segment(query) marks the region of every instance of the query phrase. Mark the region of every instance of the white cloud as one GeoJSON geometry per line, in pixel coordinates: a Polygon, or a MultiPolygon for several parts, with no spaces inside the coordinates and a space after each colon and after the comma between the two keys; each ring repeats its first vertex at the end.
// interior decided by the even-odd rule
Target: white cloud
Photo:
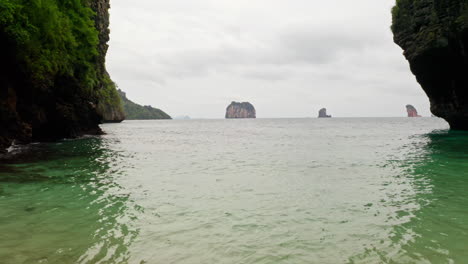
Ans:
{"type": "Polygon", "coordinates": [[[111,12],[111,39],[107,62],[108,69],[112,77],[133,101],[143,104],[149,104],[160,108],[173,115],[189,115],[193,117],[222,118],[226,107],[232,100],[251,101],[257,109],[258,117],[294,117],[315,116],[321,107],[327,107],[334,116],[405,116],[405,104],[412,103],[424,115],[430,115],[428,99],[413,77],[400,49],[392,42],[390,9],[395,0],[362,0],[358,1],[336,0],[321,1],[303,0],[146,0],[133,1],[113,0],[111,12]]]}

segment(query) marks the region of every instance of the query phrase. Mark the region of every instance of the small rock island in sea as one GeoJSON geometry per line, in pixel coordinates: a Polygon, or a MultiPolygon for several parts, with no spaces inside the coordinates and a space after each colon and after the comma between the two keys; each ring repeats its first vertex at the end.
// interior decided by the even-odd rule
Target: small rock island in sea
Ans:
{"type": "Polygon", "coordinates": [[[190,116],[186,115],[182,115],[174,117],[175,120],[189,120],[191,119],[190,116]]]}
{"type": "Polygon", "coordinates": [[[241,103],[237,102],[233,102],[227,107],[225,116],[227,119],[238,118],[256,118],[256,111],[254,107],[251,103],[247,102],[243,102],[241,103]]]}
{"type": "Polygon", "coordinates": [[[319,110],[319,113],[318,118],[329,118],[333,117],[331,115],[327,115],[327,109],[325,108],[323,108],[319,110]]]}
{"type": "Polygon", "coordinates": [[[407,104],[409,105],[406,105],[406,109],[408,114],[408,117],[421,117],[418,113],[415,107],[411,105],[407,104]]]}

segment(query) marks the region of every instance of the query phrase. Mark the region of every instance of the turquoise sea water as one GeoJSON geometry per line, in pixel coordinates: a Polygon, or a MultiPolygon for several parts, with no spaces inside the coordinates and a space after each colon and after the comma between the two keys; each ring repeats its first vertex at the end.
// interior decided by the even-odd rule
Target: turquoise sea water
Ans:
{"type": "Polygon", "coordinates": [[[14,160],[0,160],[0,264],[30,263],[448,263],[468,263],[468,132],[448,132],[446,122],[436,118],[335,118],[328,119],[191,120],[177,121],[133,121],[102,126],[108,135],[48,144],[37,144],[18,149],[14,160]]]}

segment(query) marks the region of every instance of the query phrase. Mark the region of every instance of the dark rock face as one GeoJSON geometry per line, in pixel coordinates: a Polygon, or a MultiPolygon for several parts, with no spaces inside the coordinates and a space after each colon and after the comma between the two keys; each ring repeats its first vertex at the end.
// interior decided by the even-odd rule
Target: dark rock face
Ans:
{"type": "Polygon", "coordinates": [[[229,119],[234,118],[256,118],[256,111],[253,105],[247,102],[240,103],[236,102],[232,102],[227,108],[225,117],[229,119]]]}
{"type": "Polygon", "coordinates": [[[327,115],[327,109],[325,108],[323,108],[319,110],[319,113],[318,118],[329,118],[333,117],[331,115],[327,115]]]}
{"type": "Polygon", "coordinates": [[[0,57],[7,59],[0,61],[0,149],[4,150],[14,141],[18,143],[28,143],[32,141],[48,141],[68,137],[75,137],[84,134],[98,134],[102,133],[98,125],[101,119],[96,110],[96,104],[89,98],[73,92],[79,84],[73,78],[58,76],[55,82],[55,89],[47,89],[48,87],[40,89],[18,65],[14,56],[15,52],[9,45],[9,41],[0,31],[0,57]]]}
{"type": "Polygon", "coordinates": [[[95,0],[90,2],[90,6],[96,12],[95,19],[95,26],[98,32],[99,43],[98,48],[99,55],[97,58],[97,62],[99,70],[102,74],[107,74],[108,76],[105,66],[105,57],[108,49],[109,33],[110,35],[109,24],[109,19],[110,19],[108,10],[110,9],[110,0],[95,0]]]}
{"type": "Polygon", "coordinates": [[[415,107],[411,105],[406,105],[406,106],[408,117],[421,117],[418,113],[415,107]]]}
{"type": "Polygon", "coordinates": [[[396,6],[392,9],[393,17],[392,30],[394,34],[394,41],[404,50],[404,54],[410,65],[411,70],[430,99],[432,113],[447,120],[452,129],[468,130],[468,1],[454,0],[398,0],[396,6]]]}
{"type": "MultiPolygon", "coordinates": [[[[75,137],[85,134],[101,134],[100,123],[105,119],[123,119],[123,114],[120,105],[117,92],[105,68],[105,57],[107,50],[109,15],[108,16],[109,0],[92,0],[89,5],[95,13],[95,24],[98,35],[97,55],[92,49],[82,52],[88,57],[82,58],[83,64],[76,64],[70,59],[64,66],[60,64],[51,70],[36,67],[39,63],[31,68],[31,63],[20,59],[17,54],[31,51],[28,49],[23,49],[21,45],[30,45],[26,48],[32,47],[30,43],[22,43],[12,37],[10,29],[11,25],[22,25],[22,18],[26,19],[29,14],[14,16],[11,21],[4,19],[0,25],[0,87],[0,150],[3,150],[14,142],[21,143],[27,143],[33,141],[50,141],[68,137],[75,137]],[[94,72],[94,79],[91,83],[85,75],[84,65],[94,72]],[[49,72],[44,74],[37,72],[49,72]],[[114,93],[114,97],[108,95],[114,93]]],[[[48,42],[46,38],[35,39],[34,35],[31,39],[41,44],[36,50],[44,49],[48,51],[61,49],[48,42]]],[[[82,45],[82,50],[86,50],[92,41],[88,39],[81,39],[77,37],[75,41],[82,45]]],[[[76,54],[72,54],[74,48],[69,48],[69,54],[61,54],[65,57],[75,58],[76,54]]],[[[15,9],[14,12],[28,12],[23,9],[15,9]]],[[[23,57],[35,58],[35,55],[27,55],[23,57]]],[[[74,31],[70,31],[66,34],[79,34],[74,31]]],[[[49,18],[52,23],[54,18],[49,18]]]]}

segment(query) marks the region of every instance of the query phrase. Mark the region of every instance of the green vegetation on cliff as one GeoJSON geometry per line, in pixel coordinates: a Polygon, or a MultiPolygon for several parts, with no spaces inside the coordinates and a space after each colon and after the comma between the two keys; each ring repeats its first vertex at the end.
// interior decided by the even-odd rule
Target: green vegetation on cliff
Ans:
{"type": "Polygon", "coordinates": [[[393,22],[391,27],[397,41],[406,47],[405,53],[412,56],[416,56],[431,48],[439,48],[447,47],[450,38],[456,37],[468,28],[468,1],[464,0],[398,0],[392,10],[393,22]]]}
{"type": "Polygon", "coordinates": [[[110,104],[116,103],[118,106],[118,96],[114,85],[108,76],[100,74],[96,65],[99,41],[94,19],[96,14],[89,6],[89,0],[0,0],[0,30],[15,48],[18,62],[24,72],[31,77],[31,81],[38,86],[43,87],[53,88],[55,79],[59,76],[71,77],[79,81],[81,92],[86,92],[88,96],[93,96],[110,104]],[[93,89],[97,87],[102,88],[97,94],[93,89]]]}
{"type": "Polygon", "coordinates": [[[48,87],[53,86],[54,78],[58,75],[71,76],[82,81],[81,88],[86,89],[94,87],[98,82],[97,73],[93,63],[98,53],[97,48],[99,41],[93,18],[95,13],[81,0],[58,1],[54,0],[0,0],[0,27],[2,32],[15,47],[17,59],[22,68],[32,79],[37,85],[48,87]]]}
{"type": "Polygon", "coordinates": [[[98,123],[105,119],[109,112],[113,112],[112,118],[123,118],[121,103],[114,84],[105,69],[105,55],[107,50],[108,32],[108,0],[0,0],[0,54],[2,59],[0,63],[0,126],[7,127],[0,135],[0,141],[9,143],[16,138],[23,138],[23,141],[50,139],[75,136],[85,133],[99,132],[98,123]]]}
{"type": "Polygon", "coordinates": [[[150,106],[143,106],[135,103],[129,100],[124,92],[120,90],[117,90],[122,100],[123,104],[124,112],[127,120],[138,120],[161,119],[171,119],[171,117],[160,109],[154,108],[150,106]]]}

